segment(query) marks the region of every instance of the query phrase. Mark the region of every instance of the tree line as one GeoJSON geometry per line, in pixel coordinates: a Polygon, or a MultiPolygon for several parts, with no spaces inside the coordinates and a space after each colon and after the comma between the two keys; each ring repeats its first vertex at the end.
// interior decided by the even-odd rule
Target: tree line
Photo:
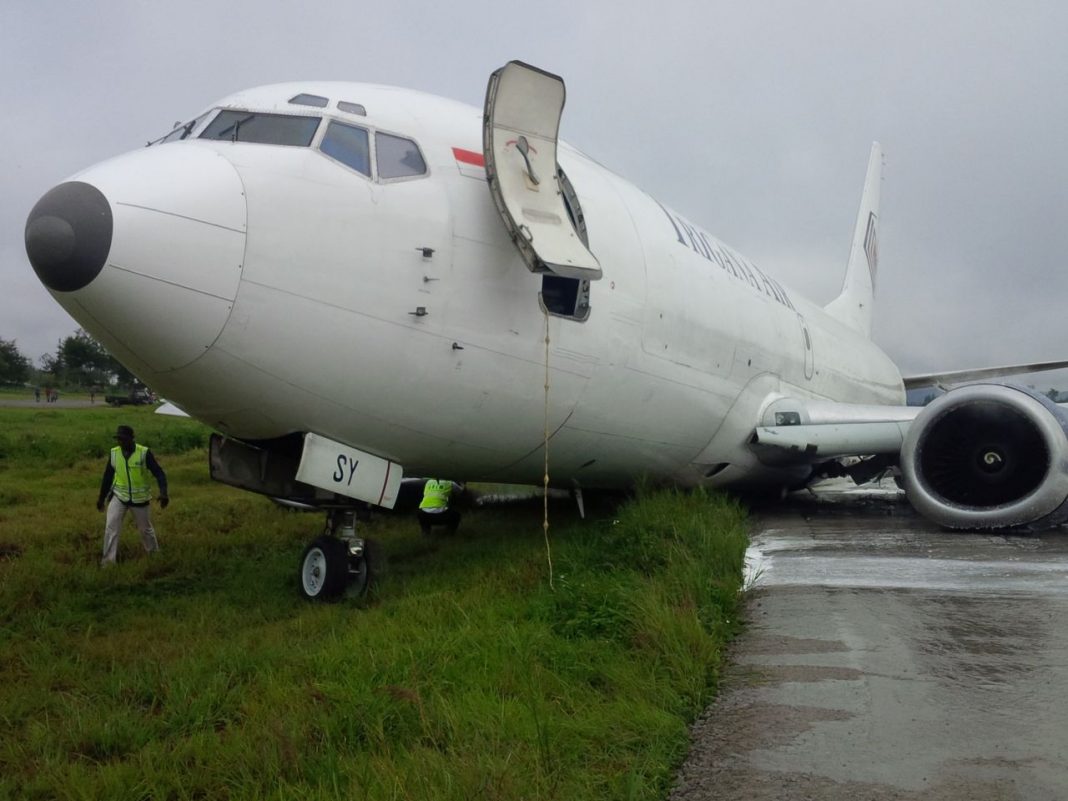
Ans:
{"type": "Polygon", "coordinates": [[[36,365],[18,349],[16,340],[7,340],[0,338],[0,385],[14,386],[45,385],[75,389],[104,388],[112,386],[127,387],[137,383],[136,378],[98,342],[83,329],[78,329],[74,334],[59,340],[55,353],[41,355],[36,365]]]}

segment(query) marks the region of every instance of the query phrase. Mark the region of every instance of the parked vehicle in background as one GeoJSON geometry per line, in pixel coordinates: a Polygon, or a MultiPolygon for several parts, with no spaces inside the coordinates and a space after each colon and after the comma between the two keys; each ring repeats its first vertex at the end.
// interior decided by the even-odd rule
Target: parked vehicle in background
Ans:
{"type": "Polygon", "coordinates": [[[105,398],[106,403],[113,406],[136,405],[143,405],[152,404],[158,402],[158,397],[145,387],[139,387],[130,390],[126,395],[106,395],[105,398]]]}

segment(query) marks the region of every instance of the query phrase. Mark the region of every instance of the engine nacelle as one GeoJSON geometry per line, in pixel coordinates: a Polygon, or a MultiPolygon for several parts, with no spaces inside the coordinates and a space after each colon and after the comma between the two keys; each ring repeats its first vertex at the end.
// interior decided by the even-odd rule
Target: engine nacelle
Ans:
{"type": "Polygon", "coordinates": [[[1039,528],[1061,524],[1068,518],[1068,416],[1049,399],[1022,387],[986,384],[976,384],[955,389],[934,400],[913,420],[901,450],[901,466],[908,498],[919,513],[941,525],[952,528],[979,529],[1024,527],[1039,528]]]}

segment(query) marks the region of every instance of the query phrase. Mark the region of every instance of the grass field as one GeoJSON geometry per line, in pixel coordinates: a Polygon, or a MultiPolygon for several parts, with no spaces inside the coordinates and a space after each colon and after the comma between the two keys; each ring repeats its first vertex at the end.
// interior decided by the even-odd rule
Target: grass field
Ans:
{"type": "Polygon", "coordinates": [[[365,530],[381,542],[389,566],[369,599],[315,605],[298,598],[295,569],[303,548],[322,526],[318,516],[284,511],[263,498],[214,484],[206,474],[206,430],[193,422],[127,409],[49,410],[0,408],[0,798],[37,799],[663,799],[687,748],[687,726],[714,692],[723,644],[733,634],[746,538],[743,513],[720,496],[650,492],[622,507],[579,521],[569,504],[551,507],[554,588],[549,586],[539,502],[470,511],[457,536],[423,540],[412,518],[381,516],[365,530]],[[163,551],[148,559],[129,520],[116,568],[98,568],[103,522],[94,505],[106,454],[117,422],[130,422],[169,472],[172,504],[154,515],[163,551]]]}
{"type": "MultiPolygon", "coordinates": [[[[33,388],[0,386],[0,400],[34,400],[33,388]]],[[[89,401],[90,397],[89,391],[75,390],[68,390],[60,389],[61,398],[65,400],[74,399],[89,401]]],[[[96,401],[103,405],[104,391],[96,394],[96,401]]],[[[40,404],[46,406],[42,385],[40,404]]]]}

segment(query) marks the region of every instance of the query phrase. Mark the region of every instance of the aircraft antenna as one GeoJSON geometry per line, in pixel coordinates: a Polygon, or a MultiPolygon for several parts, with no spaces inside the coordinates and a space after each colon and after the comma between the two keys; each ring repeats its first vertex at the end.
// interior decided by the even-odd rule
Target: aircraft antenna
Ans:
{"type": "Polygon", "coordinates": [[[550,589],[554,590],[551,548],[549,537],[548,501],[549,479],[549,401],[550,379],[549,369],[550,321],[548,310],[543,307],[545,322],[545,369],[544,392],[544,443],[543,447],[544,455],[543,498],[543,530],[548,564],[550,589]]]}

